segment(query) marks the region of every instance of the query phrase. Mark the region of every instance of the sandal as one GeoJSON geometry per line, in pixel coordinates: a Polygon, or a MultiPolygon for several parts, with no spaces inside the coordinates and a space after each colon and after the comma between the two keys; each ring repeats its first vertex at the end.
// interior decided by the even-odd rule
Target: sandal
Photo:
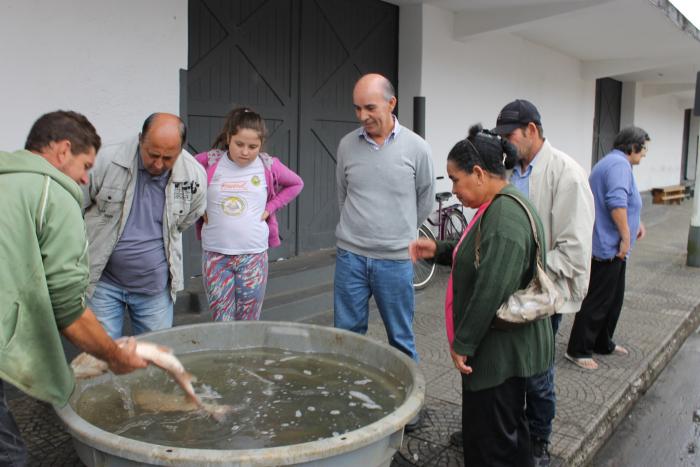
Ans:
{"type": "Polygon", "coordinates": [[[612,353],[612,354],[621,356],[625,356],[629,355],[629,351],[625,348],[619,345],[615,345],[615,347],[612,353]]]}
{"type": "Polygon", "coordinates": [[[590,370],[594,370],[598,368],[598,364],[591,358],[577,358],[573,357],[567,353],[564,354],[565,358],[577,366],[583,369],[590,370]]]}

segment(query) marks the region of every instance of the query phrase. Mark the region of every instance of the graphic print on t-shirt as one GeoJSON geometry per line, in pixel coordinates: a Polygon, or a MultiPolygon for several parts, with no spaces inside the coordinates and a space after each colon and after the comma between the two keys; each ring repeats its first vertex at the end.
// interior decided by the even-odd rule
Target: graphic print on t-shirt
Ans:
{"type": "Polygon", "coordinates": [[[247,191],[246,185],[246,181],[236,181],[234,182],[225,182],[221,184],[220,192],[235,191],[247,191]]]}
{"type": "Polygon", "coordinates": [[[259,158],[243,168],[227,158],[222,158],[218,165],[207,190],[207,221],[202,230],[202,246],[204,250],[229,255],[260,253],[268,248],[269,229],[266,221],[262,219],[267,202],[267,188],[264,165],[259,158]]]}
{"type": "Polygon", "coordinates": [[[232,216],[238,216],[242,215],[245,211],[247,207],[247,203],[243,198],[236,196],[229,196],[231,197],[224,198],[221,203],[222,209],[225,215],[232,216]]]}

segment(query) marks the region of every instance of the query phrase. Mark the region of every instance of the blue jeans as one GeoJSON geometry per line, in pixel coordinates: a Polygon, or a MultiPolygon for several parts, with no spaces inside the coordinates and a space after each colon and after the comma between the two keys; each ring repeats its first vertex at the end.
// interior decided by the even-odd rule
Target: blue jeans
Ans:
{"type": "Polygon", "coordinates": [[[413,267],[410,260],[387,260],[371,258],[355,254],[337,247],[334,283],[334,326],[361,334],[366,334],[368,328],[369,306],[369,297],[374,297],[391,345],[417,361],[418,357],[413,329],[414,304],[413,275],[413,267]]]}
{"type": "Polygon", "coordinates": [[[5,398],[3,381],[0,379],[0,466],[18,467],[26,465],[27,457],[27,451],[14,418],[8,408],[5,398]]]}
{"type": "Polygon", "coordinates": [[[172,327],[173,317],[173,302],[171,298],[169,288],[156,295],[149,295],[130,292],[117,286],[100,281],[97,285],[92,297],[88,299],[88,305],[92,310],[109,335],[113,338],[121,337],[123,328],[124,314],[128,309],[131,324],[132,334],[137,335],[143,333],[172,327]]]}
{"type": "MultiPolygon", "coordinates": [[[[530,436],[548,441],[552,431],[552,424],[556,411],[556,401],[554,379],[554,365],[552,364],[546,371],[537,375],[527,378],[526,397],[526,415],[528,420],[530,431],[530,436]]],[[[555,337],[562,318],[562,314],[555,314],[551,318],[553,332],[555,337]]]]}

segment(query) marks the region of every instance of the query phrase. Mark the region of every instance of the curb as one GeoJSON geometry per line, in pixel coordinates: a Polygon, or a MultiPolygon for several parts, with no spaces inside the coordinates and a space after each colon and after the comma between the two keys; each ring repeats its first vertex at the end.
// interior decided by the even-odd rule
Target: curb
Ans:
{"type": "Polygon", "coordinates": [[[700,303],[688,313],[685,319],[663,343],[656,354],[650,356],[646,365],[638,376],[620,393],[618,398],[610,404],[610,408],[595,422],[593,429],[589,431],[573,455],[568,459],[564,459],[564,465],[571,466],[585,466],[589,464],[598,450],[602,447],[613,432],[639,399],[644,395],[678,351],[685,341],[700,324],[700,303]]]}

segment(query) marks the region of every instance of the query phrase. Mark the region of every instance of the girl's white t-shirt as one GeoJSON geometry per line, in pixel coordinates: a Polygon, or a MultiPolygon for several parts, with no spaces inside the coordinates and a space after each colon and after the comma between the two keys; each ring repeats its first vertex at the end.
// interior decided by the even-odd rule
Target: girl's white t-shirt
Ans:
{"type": "Polygon", "coordinates": [[[267,189],[263,163],[259,157],[245,167],[241,167],[224,155],[219,162],[208,188],[207,195],[207,214],[208,222],[204,224],[202,231],[202,248],[207,251],[230,255],[260,253],[268,249],[269,228],[266,221],[262,220],[267,200],[267,189]]]}

